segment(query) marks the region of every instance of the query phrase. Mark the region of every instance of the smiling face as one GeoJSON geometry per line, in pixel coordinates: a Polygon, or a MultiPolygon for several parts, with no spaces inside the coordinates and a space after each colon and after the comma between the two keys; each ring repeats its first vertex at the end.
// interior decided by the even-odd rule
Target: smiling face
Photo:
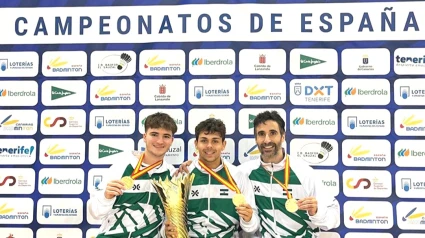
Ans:
{"type": "Polygon", "coordinates": [[[199,153],[199,158],[206,166],[210,168],[214,168],[218,167],[221,163],[221,152],[225,149],[226,143],[221,136],[219,132],[208,133],[208,131],[201,131],[199,135],[198,139],[195,140],[195,146],[199,153]]]}
{"type": "Polygon", "coordinates": [[[146,145],[145,153],[147,157],[150,157],[158,159],[163,159],[166,153],[169,149],[173,141],[172,131],[162,128],[149,128],[143,136],[143,139],[146,145]]]}
{"type": "Polygon", "coordinates": [[[277,163],[283,158],[282,145],[285,139],[285,134],[281,134],[280,130],[279,125],[276,121],[268,120],[263,123],[260,123],[256,126],[255,131],[256,132],[255,137],[256,143],[261,153],[261,157],[264,162],[270,162],[277,163]]]}

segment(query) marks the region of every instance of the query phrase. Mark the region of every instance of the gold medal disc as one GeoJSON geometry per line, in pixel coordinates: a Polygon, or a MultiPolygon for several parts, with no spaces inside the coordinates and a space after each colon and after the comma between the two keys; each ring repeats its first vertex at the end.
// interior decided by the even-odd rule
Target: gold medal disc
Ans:
{"type": "Polygon", "coordinates": [[[130,176],[126,176],[126,177],[121,178],[121,182],[125,183],[124,184],[125,190],[129,190],[133,187],[134,181],[130,176]]]}
{"type": "Polygon", "coordinates": [[[293,198],[286,200],[285,206],[286,210],[292,213],[295,213],[298,209],[297,201],[293,198]]]}
{"type": "Polygon", "coordinates": [[[239,206],[246,203],[246,202],[245,198],[243,194],[235,194],[232,199],[233,204],[238,207],[239,206]]]}

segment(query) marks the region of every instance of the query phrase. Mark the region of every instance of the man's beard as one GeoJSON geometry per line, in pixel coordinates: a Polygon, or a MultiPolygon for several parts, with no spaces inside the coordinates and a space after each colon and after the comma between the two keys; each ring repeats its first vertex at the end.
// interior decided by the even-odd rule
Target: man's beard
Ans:
{"type": "Polygon", "coordinates": [[[261,157],[267,159],[269,159],[276,156],[281,148],[281,146],[279,146],[276,144],[272,142],[271,142],[267,144],[263,144],[259,146],[259,149],[261,153],[261,157]],[[266,154],[264,151],[266,149],[262,147],[266,147],[268,146],[273,146],[273,151],[270,153],[267,152],[266,154]]]}

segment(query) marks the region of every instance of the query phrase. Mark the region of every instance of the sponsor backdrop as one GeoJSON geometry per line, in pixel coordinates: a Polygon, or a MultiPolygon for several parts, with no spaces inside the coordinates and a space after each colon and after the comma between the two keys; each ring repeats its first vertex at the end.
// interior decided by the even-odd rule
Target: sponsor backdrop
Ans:
{"type": "Polygon", "coordinates": [[[322,233],[321,237],[334,238],[416,238],[425,236],[425,182],[424,178],[425,156],[425,31],[424,2],[390,2],[311,3],[319,1],[264,1],[271,4],[235,4],[231,1],[208,0],[190,6],[191,1],[57,1],[4,1],[0,3],[0,181],[0,237],[77,238],[94,238],[100,222],[87,213],[86,204],[90,194],[96,190],[108,166],[120,159],[123,151],[135,149],[145,150],[141,135],[144,131],[143,123],[147,115],[159,111],[168,112],[178,124],[176,138],[165,159],[175,165],[198,156],[193,144],[195,124],[210,117],[223,119],[227,127],[227,147],[222,157],[236,165],[258,158],[259,153],[253,138],[253,120],[256,114],[266,109],[275,109],[285,118],[287,134],[285,146],[294,159],[304,160],[315,168],[327,192],[336,196],[341,205],[341,225],[333,231],[322,233]]]}

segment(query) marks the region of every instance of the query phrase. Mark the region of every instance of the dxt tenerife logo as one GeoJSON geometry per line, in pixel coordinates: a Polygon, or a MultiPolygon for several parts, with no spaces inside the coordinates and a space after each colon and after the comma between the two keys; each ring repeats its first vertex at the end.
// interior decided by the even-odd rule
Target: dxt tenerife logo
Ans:
{"type": "Polygon", "coordinates": [[[47,176],[49,177],[43,177],[45,178],[41,179],[41,184],[44,185],[73,185],[77,184],[78,185],[82,184],[82,180],[77,178],[76,178],[58,179],[53,177],[47,176]]]}
{"type": "Polygon", "coordinates": [[[52,121],[54,122],[50,123],[51,121],[51,117],[46,117],[43,123],[45,127],[50,127],[48,128],[55,127],[56,125],[56,124],[60,127],[65,127],[67,124],[67,119],[63,117],[57,117],[52,121]]]}
{"type": "Polygon", "coordinates": [[[2,203],[4,204],[0,205],[0,221],[4,219],[5,220],[27,220],[29,219],[28,212],[14,212],[15,210],[15,208],[11,208],[7,206],[7,203],[2,203]]]}
{"type": "Polygon", "coordinates": [[[387,161],[386,160],[385,154],[374,154],[370,155],[370,152],[372,152],[368,149],[364,149],[363,150],[362,145],[358,145],[351,148],[349,153],[347,156],[348,159],[352,159],[354,161],[363,161],[374,162],[379,161],[379,162],[383,161],[387,161]]]}
{"type": "Polygon", "coordinates": [[[19,123],[19,120],[15,119],[10,119],[12,118],[12,114],[4,118],[0,123],[0,129],[4,131],[28,131],[33,130],[34,126],[33,123],[19,123]]]}
{"type": "Polygon", "coordinates": [[[129,127],[130,125],[130,120],[128,119],[105,119],[104,116],[95,116],[95,124],[96,128],[100,129],[104,127],[129,127]]]}
{"type": "Polygon", "coordinates": [[[412,181],[412,179],[410,178],[401,178],[401,185],[403,190],[407,192],[411,190],[425,190],[425,180],[423,181],[412,181]]]}
{"type": "Polygon", "coordinates": [[[257,89],[258,85],[259,84],[254,84],[256,85],[250,86],[248,87],[244,94],[244,97],[249,99],[250,100],[260,101],[263,100],[274,100],[278,101],[281,100],[281,93],[277,92],[272,93],[268,93],[268,96],[266,92],[268,90],[264,89],[257,89]],[[267,95],[262,95],[262,94],[266,94],[267,95]]]}
{"type": "MultiPolygon", "coordinates": [[[[144,68],[149,70],[150,71],[162,72],[165,71],[169,72],[180,71],[181,69],[181,64],[177,63],[167,63],[167,61],[162,59],[158,59],[158,55],[154,55],[156,56],[151,57],[150,56],[144,65],[144,68]]],[[[201,66],[202,64],[202,58],[200,64],[201,66]]]]}
{"type": "Polygon", "coordinates": [[[300,69],[302,69],[314,66],[319,64],[326,63],[326,61],[319,59],[311,57],[306,55],[300,54],[300,69]]]}
{"type": "Polygon", "coordinates": [[[400,91],[400,97],[403,99],[407,99],[411,97],[414,98],[424,98],[425,96],[425,89],[411,89],[411,87],[409,86],[401,86],[399,87],[400,91]]]}
{"type": "MultiPolygon", "coordinates": [[[[304,95],[308,97],[315,98],[318,98],[316,99],[311,99],[309,98],[308,101],[324,101],[324,100],[319,98],[321,98],[326,97],[331,95],[331,89],[334,87],[331,85],[322,85],[318,86],[316,85],[312,86],[306,85],[308,86],[304,86],[304,95]]],[[[302,95],[303,91],[302,88],[301,83],[295,83],[294,88],[294,93],[297,97],[298,96],[302,95]]]]}
{"type": "Polygon", "coordinates": [[[425,225],[425,212],[416,212],[417,208],[416,206],[415,208],[411,209],[406,215],[402,217],[402,221],[407,223],[410,224],[414,224],[425,225]]]}
{"type": "Polygon", "coordinates": [[[201,99],[203,97],[215,97],[213,98],[220,97],[228,97],[230,94],[230,90],[225,88],[218,88],[208,89],[204,89],[204,86],[194,86],[194,95],[197,99],[201,99]]]}
{"type": "Polygon", "coordinates": [[[420,57],[416,57],[401,55],[402,56],[399,55],[395,56],[395,65],[398,66],[419,67],[425,67],[425,56],[420,57]]]}
{"type": "Polygon", "coordinates": [[[191,63],[193,68],[193,66],[215,66],[228,65],[232,65],[234,64],[233,60],[229,59],[216,59],[198,58],[194,58],[191,63]]]}
{"type": "Polygon", "coordinates": [[[52,205],[43,205],[42,208],[42,216],[45,218],[49,218],[53,216],[55,217],[56,216],[62,217],[67,216],[77,216],[78,214],[78,210],[74,208],[58,208],[56,209],[52,208],[52,205]]]}
{"type": "Polygon", "coordinates": [[[28,91],[23,90],[21,91],[16,91],[5,89],[0,89],[0,98],[3,97],[34,97],[36,96],[35,92],[30,90],[28,91]]]}
{"type": "Polygon", "coordinates": [[[103,158],[123,152],[123,150],[122,150],[108,146],[100,144],[99,143],[98,150],[98,159],[103,158]]]}
{"type": "Polygon", "coordinates": [[[128,93],[120,93],[119,95],[113,96],[116,92],[117,91],[113,89],[111,90],[107,88],[109,88],[109,84],[104,87],[99,89],[95,95],[95,98],[100,100],[101,101],[127,101],[131,100],[130,94],[128,93]]]}
{"type": "Polygon", "coordinates": [[[68,64],[68,62],[66,61],[62,61],[60,57],[60,56],[54,59],[51,59],[49,63],[46,68],[48,69],[46,70],[50,70],[53,72],[82,72],[83,70],[83,69],[82,65],[71,65],[67,66],[68,64]]]}
{"type": "Polygon", "coordinates": [[[383,89],[364,89],[353,87],[348,87],[344,92],[345,96],[356,96],[354,95],[363,96],[367,96],[384,95],[388,95],[388,91],[383,89]]]}
{"type": "Polygon", "coordinates": [[[335,121],[330,119],[326,120],[321,119],[315,120],[309,119],[302,117],[297,117],[292,121],[294,126],[308,126],[325,125],[335,125],[336,123],[335,121]]]}
{"type": "Polygon", "coordinates": [[[61,147],[57,144],[51,146],[50,145],[44,154],[44,157],[48,158],[51,160],[80,160],[80,153],[71,153],[65,154],[66,150],[61,147]]]}
{"type": "Polygon", "coordinates": [[[358,120],[357,116],[348,116],[347,119],[347,126],[352,130],[356,129],[357,127],[366,128],[383,127],[385,126],[385,122],[384,120],[374,119],[362,120],[358,120]]]}
{"type": "Polygon", "coordinates": [[[400,128],[403,129],[405,129],[407,131],[425,131],[425,126],[416,126],[422,124],[423,120],[421,119],[415,119],[415,115],[411,115],[410,117],[403,119],[402,123],[400,124],[400,128]]]}
{"type": "Polygon", "coordinates": [[[0,158],[5,157],[30,157],[32,154],[35,148],[34,146],[31,146],[27,148],[25,145],[20,145],[22,146],[10,147],[0,147],[0,158]]]}
{"type": "Polygon", "coordinates": [[[103,58],[100,64],[98,64],[98,69],[102,69],[105,73],[115,75],[115,74],[119,74],[123,72],[127,69],[128,65],[132,60],[131,56],[129,54],[125,53],[120,53],[122,54],[112,54],[107,56],[103,58]]]}
{"type": "Polygon", "coordinates": [[[55,100],[68,96],[76,94],[75,92],[60,88],[59,87],[51,86],[51,99],[52,101],[55,100]]]}

